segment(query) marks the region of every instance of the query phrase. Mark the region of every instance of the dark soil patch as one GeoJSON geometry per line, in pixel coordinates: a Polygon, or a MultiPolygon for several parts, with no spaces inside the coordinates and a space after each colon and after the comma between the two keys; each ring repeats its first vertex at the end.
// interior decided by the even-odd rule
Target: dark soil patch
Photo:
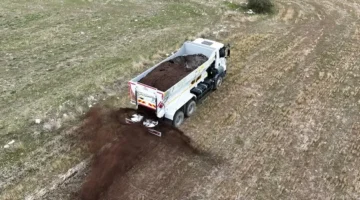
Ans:
{"type": "Polygon", "coordinates": [[[125,123],[125,118],[136,112],[132,109],[122,108],[118,110],[114,110],[97,107],[93,107],[85,116],[85,123],[79,128],[79,132],[82,142],[86,142],[88,151],[94,154],[90,172],[87,177],[75,199],[88,200],[97,200],[106,192],[113,182],[115,177],[121,176],[134,166],[139,160],[144,155],[153,147],[158,143],[164,143],[173,147],[179,148],[183,151],[190,153],[198,153],[190,144],[190,139],[179,130],[167,124],[159,124],[157,129],[166,134],[160,138],[148,133],[147,128],[140,124],[132,124],[130,125],[125,123]]]}
{"type": "Polygon", "coordinates": [[[157,88],[158,90],[165,91],[171,87],[179,81],[198,67],[207,61],[209,59],[205,55],[201,54],[193,54],[195,55],[180,56],[173,59],[165,62],[161,64],[152,71],[138,82],[157,88]]]}

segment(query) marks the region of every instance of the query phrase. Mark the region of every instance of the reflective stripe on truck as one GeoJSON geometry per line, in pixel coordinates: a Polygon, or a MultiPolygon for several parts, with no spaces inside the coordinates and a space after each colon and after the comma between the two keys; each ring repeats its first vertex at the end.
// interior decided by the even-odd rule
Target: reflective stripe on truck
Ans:
{"type": "Polygon", "coordinates": [[[132,103],[136,103],[135,95],[133,91],[132,90],[132,85],[134,85],[136,84],[129,81],[128,84],[129,90],[129,94],[131,102],[132,103]]]}
{"type": "Polygon", "coordinates": [[[149,103],[145,101],[139,99],[138,102],[139,104],[147,107],[152,109],[156,109],[156,108],[155,104],[149,103]]]}

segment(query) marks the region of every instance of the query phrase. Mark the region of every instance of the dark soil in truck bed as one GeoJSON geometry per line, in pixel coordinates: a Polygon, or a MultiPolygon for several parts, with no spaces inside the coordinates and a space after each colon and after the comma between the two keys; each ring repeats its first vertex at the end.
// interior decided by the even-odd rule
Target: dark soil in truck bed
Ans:
{"type": "Polygon", "coordinates": [[[179,81],[198,67],[207,61],[209,59],[205,55],[201,54],[193,54],[195,55],[180,56],[173,59],[165,62],[161,64],[152,71],[146,76],[139,81],[139,82],[158,89],[158,90],[165,91],[174,85],[179,81]]]}

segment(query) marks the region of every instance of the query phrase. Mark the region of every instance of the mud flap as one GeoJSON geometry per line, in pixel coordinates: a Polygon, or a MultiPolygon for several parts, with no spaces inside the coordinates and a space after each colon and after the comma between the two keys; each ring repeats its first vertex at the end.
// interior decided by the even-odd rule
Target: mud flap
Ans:
{"type": "Polygon", "coordinates": [[[231,46],[230,48],[230,44],[229,42],[226,46],[226,57],[225,55],[226,58],[230,57],[230,53],[231,49],[230,51],[231,46]]]}
{"type": "Polygon", "coordinates": [[[152,129],[148,129],[148,130],[150,133],[159,137],[162,137],[162,133],[156,130],[152,129]]]}

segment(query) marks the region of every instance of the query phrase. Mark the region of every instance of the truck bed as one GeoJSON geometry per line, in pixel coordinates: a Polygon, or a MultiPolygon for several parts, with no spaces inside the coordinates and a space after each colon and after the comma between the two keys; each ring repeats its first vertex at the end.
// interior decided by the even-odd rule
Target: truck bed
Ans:
{"type": "Polygon", "coordinates": [[[208,60],[208,57],[202,54],[192,54],[194,55],[179,56],[167,61],[162,63],[144,77],[138,81],[139,82],[158,89],[162,91],[166,91],[198,67],[200,66],[208,60]]]}

